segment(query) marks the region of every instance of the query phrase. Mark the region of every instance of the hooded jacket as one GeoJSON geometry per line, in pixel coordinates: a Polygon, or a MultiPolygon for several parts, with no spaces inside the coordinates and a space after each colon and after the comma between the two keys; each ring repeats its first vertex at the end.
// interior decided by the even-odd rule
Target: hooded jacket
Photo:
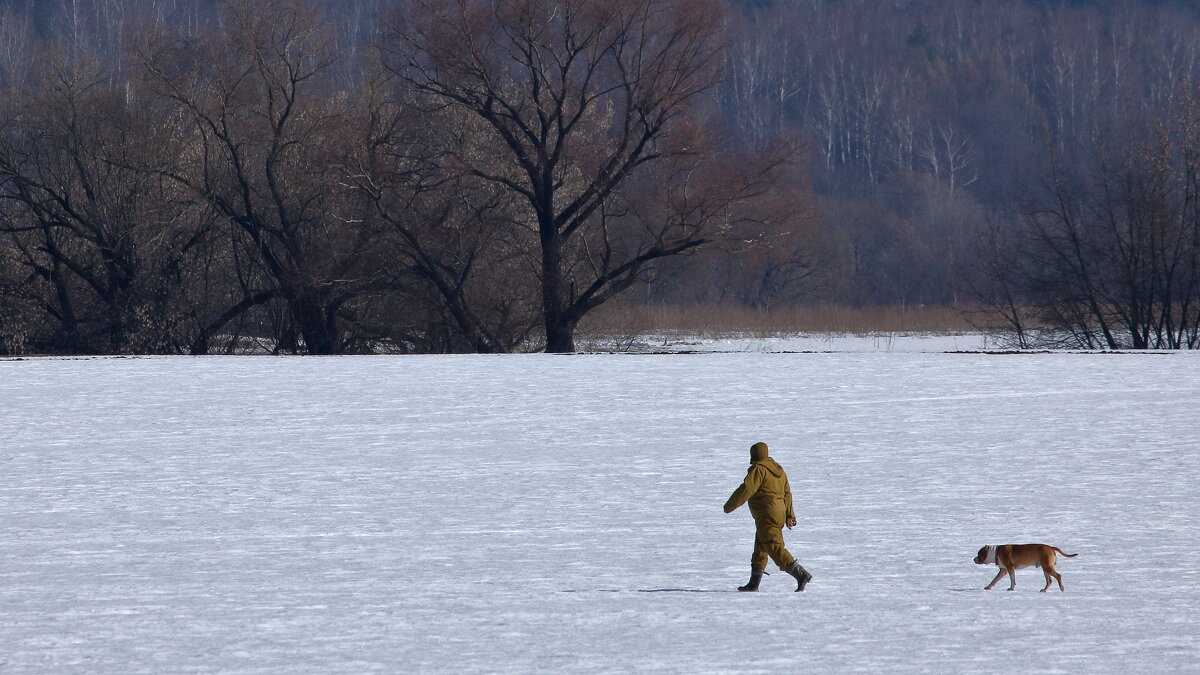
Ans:
{"type": "Polygon", "coordinates": [[[781,466],[767,454],[767,445],[757,442],[751,449],[751,463],[743,483],[734,491],[724,506],[725,513],[729,513],[748,502],[750,511],[757,523],[781,527],[789,520],[795,518],[792,496],[787,475],[781,466]]]}

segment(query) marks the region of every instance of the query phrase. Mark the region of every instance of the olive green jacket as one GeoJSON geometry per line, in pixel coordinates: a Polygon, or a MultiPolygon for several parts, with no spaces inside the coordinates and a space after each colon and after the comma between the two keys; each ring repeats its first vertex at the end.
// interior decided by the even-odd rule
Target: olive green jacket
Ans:
{"type": "Polygon", "coordinates": [[[773,458],[767,457],[752,462],[742,484],[734,491],[724,506],[725,513],[729,513],[748,502],[751,513],[757,523],[781,527],[789,520],[795,519],[792,496],[787,476],[784,470],[773,458]]]}

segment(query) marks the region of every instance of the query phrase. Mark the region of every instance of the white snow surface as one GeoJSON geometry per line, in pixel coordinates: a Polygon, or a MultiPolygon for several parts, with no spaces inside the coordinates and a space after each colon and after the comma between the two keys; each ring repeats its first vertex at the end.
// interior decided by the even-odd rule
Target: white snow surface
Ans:
{"type": "Polygon", "coordinates": [[[1200,670],[1200,449],[1197,442],[1200,354],[741,353],[671,355],[111,358],[2,360],[0,373],[0,673],[920,672],[1161,673],[1200,670]],[[759,593],[736,593],[747,578],[754,527],[745,507],[727,516],[721,506],[742,479],[754,441],[765,441],[791,478],[800,526],[784,533],[788,547],[815,576],[805,593],[772,565],[759,593]],[[982,590],[997,569],[972,564],[979,546],[1029,542],[1049,543],[1079,556],[1057,562],[1067,590],[1043,593],[1040,570],[1020,570],[1014,592],[982,590]]]}

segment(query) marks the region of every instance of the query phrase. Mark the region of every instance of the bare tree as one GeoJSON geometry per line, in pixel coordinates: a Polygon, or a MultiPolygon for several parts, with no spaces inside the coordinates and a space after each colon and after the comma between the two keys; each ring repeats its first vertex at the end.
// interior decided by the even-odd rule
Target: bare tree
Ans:
{"type": "Polygon", "coordinates": [[[108,73],[81,54],[66,60],[45,51],[46,66],[13,97],[22,102],[10,115],[0,135],[0,225],[18,262],[30,275],[20,288],[52,320],[53,330],[38,346],[49,351],[124,353],[178,351],[182,337],[174,307],[181,289],[173,285],[172,271],[180,268],[185,243],[194,236],[184,205],[160,179],[130,167],[156,161],[164,141],[149,114],[127,104],[123,89],[110,85],[108,73]]]}
{"type": "Polygon", "coordinates": [[[1042,192],[1029,199],[1016,255],[1005,265],[993,259],[991,270],[1000,293],[989,296],[1009,317],[1010,330],[1026,341],[1032,330],[1043,343],[1073,347],[1107,349],[1175,349],[1200,347],[1200,160],[1200,126],[1194,88],[1181,88],[1175,103],[1150,130],[1131,126],[1122,134],[1109,134],[1095,141],[1088,161],[1055,162],[1042,192]],[[1114,148],[1106,139],[1115,137],[1130,139],[1114,148]]]}
{"type": "Polygon", "coordinates": [[[193,139],[192,150],[165,174],[201,197],[226,218],[253,252],[253,261],[270,285],[247,289],[237,311],[281,297],[288,311],[284,321],[296,327],[296,337],[285,326],[277,336],[286,349],[292,341],[311,354],[330,354],[348,348],[347,326],[357,320],[351,308],[356,298],[380,290],[382,275],[366,266],[373,233],[329,171],[341,149],[330,150],[344,141],[348,99],[326,77],[337,56],[329,26],[316,18],[315,7],[299,0],[237,1],[223,5],[222,27],[195,39],[171,33],[151,37],[137,52],[151,88],[176,106],[178,123],[193,139]]]}
{"type": "MultiPolygon", "coordinates": [[[[692,147],[693,113],[719,76],[723,14],[715,4],[702,0],[626,0],[561,3],[550,0],[506,0],[499,2],[437,0],[414,3],[411,11],[394,20],[387,33],[386,64],[403,81],[427,97],[429,106],[447,106],[469,112],[487,130],[489,142],[447,158],[467,173],[516,194],[525,205],[524,225],[537,234],[538,272],[547,352],[573,352],[575,327],[585,314],[634,283],[654,260],[700,248],[724,236],[733,220],[732,203],[669,214],[632,213],[622,203],[636,176],[654,163],[678,162],[658,175],[682,180],[699,163],[692,147]]],[[[744,179],[733,193],[742,201],[762,190],[763,174],[744,179]]]]}
{"type": "Polygon", "coordinates": [[[387,250],[393,272],[410,275],[412,284],[424,286],[427,309],[414,312],[432,311],[438,327],[424,329],[425,336],[449,335],[442,345],[425,344],[432,351],[508,352],[525,339],[537,320],[536,289],[523,280],[518,258],[534,242],[513,240],[522,233],[511,230],[514,196],[495,183],[480,180],[438,161],[448,155],[469,153],[471,144],[478,141],[469,124],[462,124],[461,111],[446,109],[424,111],[411,104],[407,91],[382,86],[382,78],[370,81],[359,108],[364,137],[355,141],[345,172],[347,180],[372,207],[373,215],[388,227],[387,250]]]}

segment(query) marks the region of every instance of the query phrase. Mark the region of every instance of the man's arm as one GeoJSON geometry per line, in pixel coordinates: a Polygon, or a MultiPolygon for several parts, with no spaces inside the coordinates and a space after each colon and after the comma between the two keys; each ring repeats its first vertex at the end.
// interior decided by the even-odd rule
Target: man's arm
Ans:
{"type": "Polygon", "coordinates": [[[727,501],[724,506],[724,512],[729,513],[738,508],[749,500],[758,490],[761,485],[762,479],[762,468],[754,464],[749,470],[746,477],[741,485],[735,490],[727,501]]]}
{"type": "Polygon", "coordinates": [[[797,523],[797,521],[793,506],[793,498],[789,482],[785,480],[785,485],[784,496],[786,512],[785,519],[786,526],[790,529],[794,527],[797,523]]]}

